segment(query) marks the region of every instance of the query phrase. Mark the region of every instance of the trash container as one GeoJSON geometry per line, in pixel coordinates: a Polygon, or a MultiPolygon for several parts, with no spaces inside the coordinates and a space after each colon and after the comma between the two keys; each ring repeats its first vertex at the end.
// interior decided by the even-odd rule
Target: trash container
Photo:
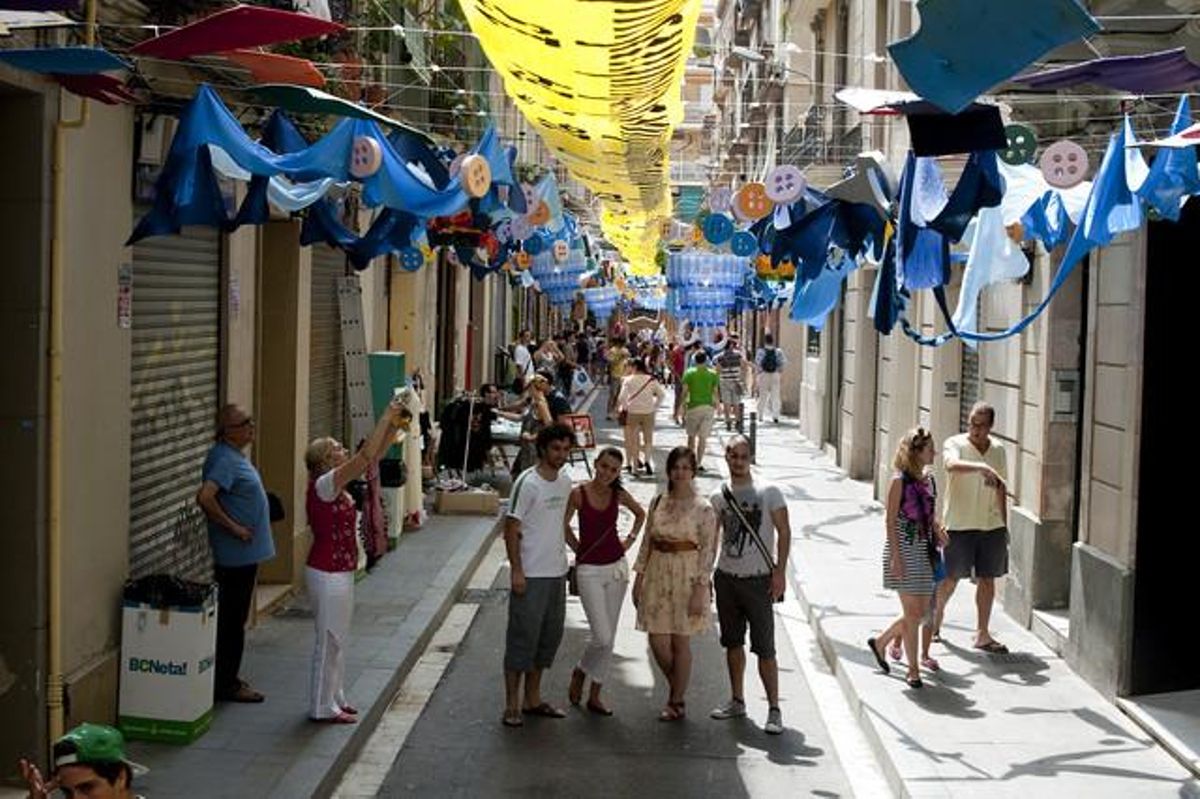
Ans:
{"type": "Polygon", "coordinates": [[[120,677],[119,726],[126,738],[183,744],[196,740],[210,727],[212,718],[218,599],[216,585],[188,581],[164,575],[153,575],[126,583],[124,588],[120,677]]]}

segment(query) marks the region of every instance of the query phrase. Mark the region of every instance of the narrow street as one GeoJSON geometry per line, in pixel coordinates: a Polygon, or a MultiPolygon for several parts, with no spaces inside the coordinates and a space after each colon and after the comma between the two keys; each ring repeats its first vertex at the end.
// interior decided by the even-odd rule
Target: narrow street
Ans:
{"type": "MultiPolygon", "coordinates": [[[[565,720],[529,719],[522,729],[508,730],[499,724],[503,698],[500,668],[505,630],[508,571],[504,566],[481,602],[479,613],[379,792],[383,796],[503,796],[537,791],[552,796],[632,796],[643,792],[663,797],[852,796],[845,769],[803,675],[798,658],[819,658],[817,651],[798,652],[783,623],[777,626],[781,694],[786,732],[780,736],[767,736],[761,729],[768,708],[751,658],[747,671],[748,718],[724,722],[709,719],[708,712],[729,697],[724,658],[714,630],[693,640],[694,668],[687,697],[689,718],[683,724],[664,724],[655,720],[666,693],[665,681],[653,663],[646,635],[635,630],[633,602],[627,597],[616,644],[614,668],[604,695],[616,715],[606,719],[573,707],[565,720]]],[[[586,642],[587,626],[578,597],[569,597],[566,633],[554,668],[547,672],[542,693],[551,702],[567,708],[566,691],[571,668],[586,642]]],[[[661,486],[666,451],[684,441],[682,429],[671,424],[667,408],[660,411],[655,464],[657,481],[641,478],[627,481],[632,492],[645,504],[661,486]]],[[[718,486],[721,432],[714,435],[707,461],[709,475],[699,478],[699,488],[708,493],[718,486]]],[[[600,443],[619,443],[619,430],[601,417],[602,394],[593,407],[600,443]]]]}

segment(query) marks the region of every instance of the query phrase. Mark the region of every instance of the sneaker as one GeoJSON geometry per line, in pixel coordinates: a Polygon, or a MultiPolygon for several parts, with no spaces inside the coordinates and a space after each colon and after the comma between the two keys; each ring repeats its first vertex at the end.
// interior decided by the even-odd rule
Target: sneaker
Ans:
{"type": "Polygon", "coordinates": [[[746,717],[746,708],[743,700],[731,699],[725,704],[714,709],[710,713],[710,717],[719,720],[725,720],[735,718],[746,717]]]}
{"type": "Polygon", "coordinates": [[[782,734],[784,729],[782,721],[781,709],[777,707],[771,707],[769,710],[767,720],[764,726],[764,730],[767,734],[776,735],[782,734]]]}

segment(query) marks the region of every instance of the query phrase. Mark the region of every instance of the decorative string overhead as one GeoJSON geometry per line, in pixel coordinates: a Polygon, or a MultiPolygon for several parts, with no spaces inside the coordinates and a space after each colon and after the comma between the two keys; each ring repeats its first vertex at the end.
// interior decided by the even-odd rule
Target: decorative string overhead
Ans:
{"type": "Polygon", "coordinates": [[[506,90],[560,161],[604,203],[601,221],[605,237],[619,249],[634,273],[647,274],[657,270],[654,259],[661,221],[670,216],[668,152],[673,128],[683,117],[679,86],[693,41],[700,8],[700,0],[652,0],[597,3],[574,0],[548,4],[540,0],[460,0],[466,18],[496,70],[503,76],[506,90]]]}

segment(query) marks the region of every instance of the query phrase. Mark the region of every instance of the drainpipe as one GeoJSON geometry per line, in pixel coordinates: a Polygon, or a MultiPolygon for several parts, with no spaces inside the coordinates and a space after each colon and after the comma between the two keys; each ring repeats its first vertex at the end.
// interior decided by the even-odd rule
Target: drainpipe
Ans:
{"type": "MultiPolygon", "coordinates": [[[[62,538],[61,517],[62,495],[62,357],[64,345],[64,310],[63,306],[64,272],[65,159],[66,131],[84,129],[89,119],[89,101],[82,98],[79,116],[70,120],[64,119],[64,90],[60,87],[58,97],[59,114],[55,129],[52,170],[54,199],[51,243],[50,310],[48,464],[48,629],[47,700],[49,741],[53,742],[63,735],[65,721],[62,640],[62,538]]],[[[88,0],[86,14],[86,45],[94,46],[97,10],[97,0],[88,0]]]]}

